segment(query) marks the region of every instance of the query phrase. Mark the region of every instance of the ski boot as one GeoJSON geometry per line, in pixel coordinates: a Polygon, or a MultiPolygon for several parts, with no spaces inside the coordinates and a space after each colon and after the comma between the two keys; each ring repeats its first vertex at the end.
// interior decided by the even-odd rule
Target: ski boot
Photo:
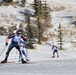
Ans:
{"type": "Polygon", "coordinates": [[[7,59],[3,59],[5,60],[1,61],[1,63],[7,63],[7,59]]]}
{"type": "Polygon", "coordinates": [[[56,56],[59,57],[59,55],[56,56]]]}
{"type": "Polygon", "coordinates": [[[21,60],[18,60],[19,63],[21,60]]]}
{"type": "Polygon", "coordinates": [[[54,58],[54,56],[51,57],[54,58]]]}
{"type": "Polygon", "coordinates": [[[23,64],[26,63],[28,63],[23,59],[21,59],[21,60],[23,64]]]}
{"type": "Polygon", "coordinates": [[[29,61],[29,59],[26,59],[26,61],[29,61]]]}

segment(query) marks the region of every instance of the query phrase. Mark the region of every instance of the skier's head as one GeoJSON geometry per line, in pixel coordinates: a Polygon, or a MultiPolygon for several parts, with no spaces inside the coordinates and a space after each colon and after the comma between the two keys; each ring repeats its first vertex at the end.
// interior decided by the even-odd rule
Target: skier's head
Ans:
{"type": "Polygon", "coordinates": [[[17,36],[20,36],[21,35],[21,31],[19,30],[16,32],[17,36]]]}

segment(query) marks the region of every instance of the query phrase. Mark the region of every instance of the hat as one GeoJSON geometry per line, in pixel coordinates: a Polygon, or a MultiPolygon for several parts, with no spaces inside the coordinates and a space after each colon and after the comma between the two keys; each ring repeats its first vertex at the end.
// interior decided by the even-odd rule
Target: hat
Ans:
{"type": "Polygon", "coordinates": [[[20,34],[21,34],[21,31],[19,30],[15,33],[20,34]]]}

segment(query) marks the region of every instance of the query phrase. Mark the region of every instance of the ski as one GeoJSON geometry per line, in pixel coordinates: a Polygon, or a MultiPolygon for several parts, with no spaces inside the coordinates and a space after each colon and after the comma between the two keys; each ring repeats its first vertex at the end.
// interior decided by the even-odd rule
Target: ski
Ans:
{"type": "Polygon", "coordinates": [[[1,63],[0,61],[0,64],[12,64],[16,62],[11,62],[1,63]]]}
{"type": "Polygon", "coordinates": [[[20,62],[11,62],[1,63],[0,61],[0,64],[34,64],[31,62],[22,63],[20,62]]]}
{"type": "Polygon", "coordinates": [[[60,58],[58,57],[50,57],[53,58],[60,58]]]}

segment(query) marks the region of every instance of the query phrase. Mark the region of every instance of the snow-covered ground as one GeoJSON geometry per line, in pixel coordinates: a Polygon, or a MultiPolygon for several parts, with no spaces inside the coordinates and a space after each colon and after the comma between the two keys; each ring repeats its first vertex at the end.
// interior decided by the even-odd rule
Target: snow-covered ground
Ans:
{"type": "MultiPolygon", "coordinates": [[[[0,75],[50,75],[48,74],[55,75],[75,75],[76,73],[76,69],[75,71],[76,65],[76,48],[75,50],[71,49],[73,50],[68,50],[64,51],[66,50],[62,51],[59,51],[59,58],[50,58],[52,57],[52,53],[51,46],[46,45],[46,43],[44,43],[40,46],[41,45],[35,45],[36,48],[33,50],[27,49],[28,51],[29,56],[31,64],[22,64],[18,63],[18,53],[16,49],[15,48],[11,51],[8,61],[13,61],[17,63],[5,64],[0,64],[0,75]],[[16,54],[17,52],[17,56],[16,54]]],[[[5,44],[5,41],[6,37],[4,36],[0,36],[0,43],[1,41],[0,46],[0,54],[4,48],[5,44]]],[[[4,59],[5,55],[6,52],[8,47],[4,50],[4,51],[0,57],[0,61],[2,61],[4,59]]]]}
{"type": "MultiPolygon", "coordinates": [[[[75,16],[76,15],[75,11],[76,13],[76,6],[75,8],[76,2],[75,0],[62,0],[64,1],[60,0],[47,0],[47,2],[50,6],[51,8],[56,7],[62,6],[66,8],[65,9],[61,11],[57,11],[51,12],[52,18],[52,22],[55,26],[59,24],[60,23],[64,25],[65,25],[71,22],[75,16]]],[[[14,6],[16,5],[12,6],[11,5],[9,6],[0,6],[0,26],[6,26],[7,27],[13,25],[18,25],[19,26],[21,22],[23,25],[25,20],[23,19],[25,18],[23,14],[19,12],[24,12],[25,9],[31,11],[35,12],[34,11],[33,9],[32,11],[32,6],[29,5],[31,3],[33,3],[34,0],[27,0],[27,1],[26,6],[27,7],[22,8],[18,6],[14,6]],[[28,5],[27,3],[29,3],[28,5]]]]}
{"type": "MultiPolygon", "coordinates": [[[[9,56],[8,62],[9,61],[13,61],[17,63],[13,64],[15,63],[7,64],[0,64],[0,75],[76,75],[76,69],[75,71],[76,65],[76,47],[74,48],[73,48],[72,43],[71,45],[69,41],[72,40],[76,40],[75,39],[71,39],[72,35],[71,37],[69,36],[68,35],[65,37],[65,41],[67,39],[68,41],[63,45],[66,50],[59,50],[59,58],[51,58],[52,56],[52,51],[51,46],[49,46],[44,42],[43,41],[42,45],[35,45],[36,48],[33,50],[27,49],[28,51],[28,55],[29,53],[28,57],[30,60],[31,64],[22,64],[18,63],[18,55],[19,55],[17,50],[14,48],[11,52],[9,56]],[[70,39],[69,38],[70,37],[70,39]]],[[[70,30],[74,30],[72,29],[71,29],[71,25],[69,29],[68,27],[67,26],[72,20],[72,16],[73,18],[76,14],[75,12],[76,8],[75,6],[76,4],[76,0],[47,0],[50,5],[54,5],[59,6],[57,5],[62,5],[66,7],[67,8],[61,11],[54,11],[51,13],[53,18],[52,21],[53,26],[54,24],[54,28],[48,31],[51,31],[55,29],[60,22],[63,26],[65,25],[69,31],[70,28],[70,30]]],[[[30,4],[27,4],[27,7],[23,8],[15,6],[0,6],[0,20],[2,25],[9,24],[9,25],[13,22],[19,25],[21,23],[23,23],[24,19],[23,15],[19,13],[21,12],[19,11],[24,11],[24,10],[29,8],[31,10],[29,6],[28,5],[30,4]],[[7,24],[6,22],[7,20],[7,24]],[[7,11],[9,12],[6,12],[7,11]]],[[[0,57],[0,61],[2,61],[4,59],[6,51],[7,51],[8,47],[6,47],[6,49],[4,51],[2,50],[4,49],[5,45],[5,41],[6,37],[4,36],[0,36],[0,53],[3,51],[2,53],[0,57]]],[[[28,3],[32,3],[33,0],[27,0],[28,3]]],[[[50,40],[48,40],[48,42],[53,42],[50,40]]],[[[54,41],[55,44],[56,42],[56,40],[52,40],[54,41]]]]}

